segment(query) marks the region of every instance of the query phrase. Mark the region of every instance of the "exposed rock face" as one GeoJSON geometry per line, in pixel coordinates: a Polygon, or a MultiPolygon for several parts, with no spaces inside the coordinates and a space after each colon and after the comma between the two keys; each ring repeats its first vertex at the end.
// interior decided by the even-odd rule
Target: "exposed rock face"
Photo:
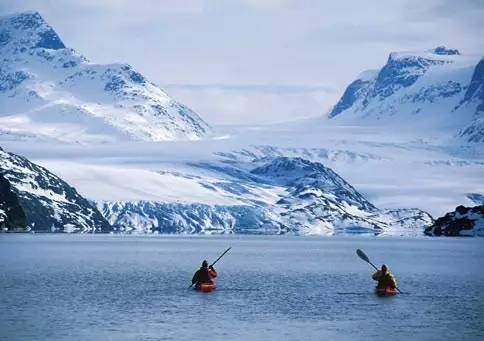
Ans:
{"type": "Polygon", "coordinates": [[[76,190],[61,179],[44,168],[35,164],[20,156],[0,150],[0,171],[11,186],[11,190],[17,198],[26,215],[26,222],[31,230],[45,232],[111,232],[111,227],[97,209],[87,200],[78,194],[76,190]]]}
{"type": "Polygon", "coordinates": [[[484,195],[479,193],[469,193],[465,195],[467,196],[466,197],[474,203],[474,204],[479,205],[484,205],[484,195]]]}
{"type": "Polygon", "coordinates": [[[22,208],[19,203],[17,195],[13,192],[10,184],[8,180],[0,173],[0,229],[10,231],[25,231],[27,227],[27,222],[25,214],[22,208]]]}
{"type": "Polygon", "coordinates": [[[470,207],[458,206],[455,211],[447,213],[446,215],[437,219],[434,224],[425,229],[425,234],[433,236],[484,236],[484,205],[478,205],[480,206],[470,207]]]}
{"type": "Polygon", "coordinates": [[[471,82],[467,90],[463,101],[463,105],[474,102],[478,104],[472,121],[459,132],[459,135],[470,142],[480,143],[484,142],[484,58],[479,62],[474,71],[471,82]]]}
{"type": "Polygon", "coordinates": [[[330,119],[331,118],[336,116],[352,106],[359,99],[365,96],[368,91],[369,86],[371,81],[367,80],[357,79],[350,84],[346,89],[342,97],[334,107],[329,114],[330,119]]]}
{"type": "Polygon", "coordinates": [[[442,55],[459,55],[460,53],[457,49],[453,49],[447,48],[444,46],[439,46],[433,50],[435,54],[442,55]]]}

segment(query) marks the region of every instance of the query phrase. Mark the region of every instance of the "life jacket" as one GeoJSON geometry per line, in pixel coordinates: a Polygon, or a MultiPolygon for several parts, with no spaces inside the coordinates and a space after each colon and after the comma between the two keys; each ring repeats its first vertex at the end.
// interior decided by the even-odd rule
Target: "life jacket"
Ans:
{"type": "Polygon", "coordinates": [[[217,272],[213,269],[201,267],[200,269],[196,271],[192,279],[192,284],[199,283],[213,283],[212,279],[216,277],[217,277],[217,272]]]}

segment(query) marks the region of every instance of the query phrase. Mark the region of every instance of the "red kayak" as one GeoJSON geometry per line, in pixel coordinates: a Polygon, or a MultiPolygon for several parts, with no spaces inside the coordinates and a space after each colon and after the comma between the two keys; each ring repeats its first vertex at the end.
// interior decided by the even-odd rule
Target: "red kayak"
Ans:
{"type": "Polygon", "coordinates": [[[214,283],[200,283],[195,286],[195,290],[203,292],[210,292],[216,289],[216,284],[214,283]]]}
{"type": "Polygon", "coordinates": [[[385,288],[375,288],[375,293],[379,296],[392,296],[396,295],[398,291],[394,288],[389,287],[385,288]]]}

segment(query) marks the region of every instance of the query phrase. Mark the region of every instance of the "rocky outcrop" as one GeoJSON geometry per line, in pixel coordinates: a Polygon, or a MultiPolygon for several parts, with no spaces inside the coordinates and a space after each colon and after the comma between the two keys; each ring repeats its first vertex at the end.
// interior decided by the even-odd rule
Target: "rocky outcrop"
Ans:
{"type": "Polygon", "coordinates": [[[484,236],[484,205],[478,205],[480,206],[470,207],[458,206],[455,211],[447,213],[446,215],[435,220],[434,224],[425,229],[425,234],[432,236],[484,236]]]}
{"type": "Polygon", "coordinates": [[[0,231],[26,231],[27,223],[26,216],[23,209],[20,205],[17,195],[13,192],[10,184],[8,180],[0,173],[0,231]]]}

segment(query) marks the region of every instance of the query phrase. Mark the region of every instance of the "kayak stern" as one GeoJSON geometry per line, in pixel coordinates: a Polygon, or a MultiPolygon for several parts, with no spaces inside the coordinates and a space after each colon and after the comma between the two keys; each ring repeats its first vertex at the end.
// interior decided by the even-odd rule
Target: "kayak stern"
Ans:
{"type": "Polygon", "coordinates": [[[215,283],[200,283],[195,286],[195,290],[203,292],[210,292],[216,289],[216,287],[215,283]]]}
{"type": "Polygon", "coordinates": [[[393,296],[397,294],[397,290],[394,288],[386,287],[388,288],[375,288],[375,293],[379,296],[385,297],[388,296],[393,296]]]}

